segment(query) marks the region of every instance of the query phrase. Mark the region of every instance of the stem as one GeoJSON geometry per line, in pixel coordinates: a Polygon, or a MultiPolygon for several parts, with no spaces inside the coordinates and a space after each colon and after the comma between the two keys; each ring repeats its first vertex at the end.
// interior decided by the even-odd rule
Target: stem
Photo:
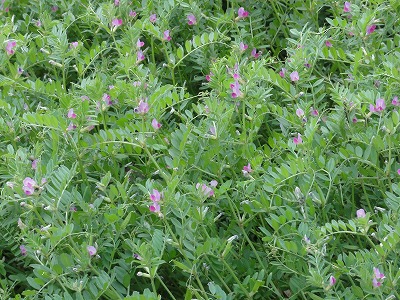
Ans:
{"type": "Polygon", "coordinates": [[[159,281],[164,288],[167,292],[169,295],[171,299],[176,300],[176,299],[168,288],[164,283],[158,274],[156,274],[156,276],[159,281]]]}

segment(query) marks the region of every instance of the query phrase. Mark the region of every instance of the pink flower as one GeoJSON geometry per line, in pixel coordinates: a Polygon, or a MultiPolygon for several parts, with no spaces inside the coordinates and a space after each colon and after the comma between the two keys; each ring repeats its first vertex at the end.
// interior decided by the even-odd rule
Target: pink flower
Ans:
{"type": "Polygon", "coordinates": [[[136,17],[137,13],[135,11],[131,10],[129,13],[129,16],[133,18],[136,17]]]}
{"type": "Polygon", "coordinates": [[[296,138],[295,136],[293,139],[293,141],[295,145],[301,144],[303,142],[301,136],[299,132],[296,138]]]}
{"type": "Polygon", "coordinates": [[[319,114],[318,110],[313,108],[314,107],[311,107],[311,111],[310,114],[315,117],[317,117],[319,114]]]}
{"type": "Polygon", "coordinates": [[[248,165],[245,165],[242,170],[243,175],[247,176],[247,175],[253,171],[249,162],[248,165]]]}
{"type": "Polygon", "coordinates": [[[400,169],[397,170],[398,175],[400,175],[400,169]]]}
{"type": "Polygon", "coordinates": [[[105,93],[106,94],[103,94],[102,100],[107,104],[105,105],[111,106],[113,103],[111,99],[110,95],[105,93]]]}
{"type": "Polygon", "coordinates": [[[260,50],[258,53],[256,48],[252,48],[254,49],[251,51],[251,56],[255,58],[255,59],[259,58],[262,53],[260,50]]]}
{"type": "Polygon", "coordinates": [[[21,253],[22,256],[26,256],[27,255],[27,251],[25,246],[24,245],[20,245],[20,249],[21,253]]]}
{"type": "Polygon", "coordinates": [[[123,22],[122,19],[113,19],[111,25],[112,23],[112,31],[115,31],[118,27],[122,25],[123,22]]]}
{"type": "Polygon", "coordinates": [[[74,123],[70,122],[69,126],[67,127],[67,131],[71,131],[77,128],[77,127],[74,123]]]}
{"type": "Polygon", "coordinates": [[[51,8],[52,12],[56,12],[58,10],[58,6],[52,6],[51,8]]]}
{"type": "Polygon", "coordinates": [[[371,104],[370,103],[370,107],[369,107],[371,112],[379,112],[383,111],[386,107],[386,105],[384,99],[380,98],[376,100],[376,104],[375,106],[371,104]]]}
{"type": "Polygon", "coordinates": [[[333,46],[331,42],[328,40],[325,42],[326,47],[330,48],[331,47],[333,46]]]}
{"type": "Polygon", "coordinates": [[[376,29],[376,25],[374,23],[373,25],[367,26],[367,30],[366,31],[367,35],[368,35],[372,34],[375,30],[376,29]]]}
{"type": "Polygon", "coordinates": [[[165,40],[170,41],[171,39],[170,34],[169,36],[169,32],[171,31],[167,30],[165,32],[164,30],[163,36],[163,40],[165,40]]]}
{"type": "Polygon", "coordinates": [[[216,136],[216,130],[215,126],[211,126],[209,130],[212,135],[216,136]]]}
{"type": "Polygon", "coordinates": [[[382,285],[382,281],[386,278],[384,274],[380,272],[380,270],[379,269],[374,267],[373,269],[374,275],[372,282],[374,288],[380,287],[382,285]]]}
{"type": "Polygon", "coordinates": [[[153,190],[153,194],[150,194],[150,199],[153,203],[153,205],[149,206],[149,210],[152,212],[155,212],[160,214],[160,207],[159,202],[161,198],[161,195],[158,190],[154,189],[153,190]]]}
{"type": "Polygon", "coordinates": [[[201,191],[203,195],[209,197],[214,196],[214,192],[213,189],[212,189],[205,184],[196,183],[198,184],[196,184],[196,188],[198,191],[201,186],[201,191]]]}
{"type": "Polygon", "coordinates": [[[79,44],[79,42],[75,41],[76,42],[72,42],[70,45],[70,48],[77,48],[79,44]]]}
{"type": "Polygon", "coordinates": [[[144,42],[139,39],[138,39],[137,43],[137,47],[140,48],[144,46],[144,42]]]}
{"type": "Polygon", "coordinates": [[[242,7],[241,6],[238,10],[238,18],[245,18],[249,16],[249,12],[248,11],[244,11],[246,10],[242,7]]]}
{"type": "Polygon", "coordinates": [[[149,19],[151,23],[152,23],[156,22],[157,18],[156,14],[151,14],[153,15],[150,15],[149,19]]]}
{"type": "Polygon", "coordinates": [[[210,181],[210,186],[212,187],[216,187],[218,184],[219,183],[215,180],[211,180],[213,181],[210,181]]]}
{"type": "Polygon", "coordinates": [[[93,246],[87,246],[87,250],[90,256],[92,256],[96,255],[97,251],[97,249],[93,246]]]}
{"type": "Polygon", "coordinates": [[[391,101],[392,105],[396,106],[400,106],[400,101],[399,103],[398,98],[399,97],[395,96],[392,101],[392,103],[391,101]]]}
{"type": "Polygon", "coordinates": [[[14,51],[16,50],[12,49],[16,47],[16,41],[9,41],[6,46],[6,48],[5,48],[8,55],[12,55],[16,52],[14,51]]]}
{"type": "Polygon", "coordinates": [[[239,47],[241,51],[245,51],[248,47],[248,45],[247,45],[242,42],[239,44],[239,47]]]}
{"type": "Polygon", "coordinates": [[[235,82],[234,83],[230,85],[231,91],[232,89],[232,95],[231,93],[232,98],[236,98],[242,95],[242,92],[240,90],[240,85],[238,81],[239,80],[235,80],[235,82]]]}
{"type": "Polygon", "coordinates": [[[24,191],[27,196],[28,194],[28,196],[33,194],[36,186],[37,186],[36,182],[31,178],[30,177],[26,177],[23,181],[23,191],[24,191]]]}
{"type": "Polygon", "coordinates": [[[31,165],[33,170],[36,170],[37,168],[37,166],[38,160],[36,159],[32,161],[31,165]]]}
{"type": "Polygon", "coordinates": [[[287,69],[283,68],[279,71],[279,76],[282,78],[286,77],[285,76],[286,70],[287,69]]]}
{"type": "Polygon", "coordinates": [[[119,6],[120,2],[120,0],[114,0],[114,4],[115,6],[119,6]]]}
{"type": "Polygon", "coordinates": [[[329,281],[329,285],[331,286],[335,285],[335,284],[337,281],[335,277],[334,276],[330,276],[329,281]]]}
{"type": "Polygon", "coordinates": [[[351,7],[349,6],[351,5],[349,1],[348,3],[347,0],[344,4],[344,6],[343,11],[346,12],[350,12],[351,11],[351,7]]]}
{"type": "Polygon", "coordinates": [[[141,100],[140,101],[138,107],[135,108],[134,111],[139,114],[143,115],[147,113],[149,111],[149,107],[148,103],[141,100]]]}
{"type": "Polygon", "coordinates": [[[145,58],[145,57],[142,51],[140,50],[138,50],[137,53],[137,58],[136,62],[138,63],[144,60],[145,58]]]}
{"type": "Polygon", "coordinates": [[[37,20],[35,24],[37,27],[41,27],[42,24],[40,20],[37,20]]]}
{"type": "Polygon", "coordinates": [[[295,71],[290,74],[290,78],[292,82],[295,82],[299,80],[299,75],[297,71],[295,71]]]}
{"type": "Polygon", "coordinates": [[[367,215],[366,214],[364,209],[360,209],[356,211],[356,214],[357,218],[363,218],[367,215]]]}
{"type": "Polygon", "coordinates": [[[154,118],[151,123],[152,127],[156,130],[160,129],[162,125],[163,124],[161,124],[154,118]]]}
{"type": "Polygon", "coordinates": [[[72,108],[70,109],[69,110],[67,116],[67,117],[71,119],[75,119],[77,116],[74,112],[73,108],[72,108]]]}
{"type": "Polygon", "coordinates": [[[211,81],[211,77],[214,75],[211,71],[209,74],[205,76],[206,81],[210,82],[211,81]]]}
{"type": "Polygon", "coordinates": [[[196,17],[192,14],[189,14],[187,17],[188,21],[188,25],[196,25],[197,23],[196,17]]]}
{"type": "Polygon", "coordinates": [[[296,111],[296,115],[300,118],[304,116],[304,111],[300,108],[299,107],[296,111]]]}

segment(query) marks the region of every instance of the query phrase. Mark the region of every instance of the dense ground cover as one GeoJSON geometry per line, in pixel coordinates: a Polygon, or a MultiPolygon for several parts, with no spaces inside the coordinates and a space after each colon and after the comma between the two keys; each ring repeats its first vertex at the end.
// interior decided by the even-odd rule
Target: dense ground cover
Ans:
{"type": "Polygon", "coordinates": [[[96,1],[2,1],[0,17],[0,299],[400,299],[400,220],[400,141],[399,137],[400,5],[399,1],[278,1],[194,1],[190,0],[96,1]]]}

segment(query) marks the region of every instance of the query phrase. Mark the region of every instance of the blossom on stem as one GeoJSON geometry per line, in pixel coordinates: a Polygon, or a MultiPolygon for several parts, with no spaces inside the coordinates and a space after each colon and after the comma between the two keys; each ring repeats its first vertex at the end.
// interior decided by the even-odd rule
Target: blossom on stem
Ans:
{"type": "Polygon", "coordinates": [[[135,11],[131,10],[129,13],[129,16],[133,18],[136,17],[137,13],[135,11]]]}
{"type": "Polygon", "coordinates": [[[97,249],[93,246],[87,246],[87,250],[90,256],[92,256],[96,255],[97,251],[97,249]]]}
{"type": "Polygon", "coordinates": [[[137,47],[140,48],[144,46],[144,42],[139,39],[137,41],[137,47]]]}
{"type": "Polygon", "coordinates": [[[195,25],[197,24],[197,20],[195,16],[193,15],[195,14],[190,14],[187,16],[188,24],[188,25],[193,26],[191,25],[195,25]]]}
{"type": "Polygon", "coordinates": [[[251,56],[256,59],[260,57],[262,53],[262,51],[257,52],[257,50],[258,49],[254,48],[253,49],[251,52],[251,56]]]}
{"type": "Polygon", "coordinates": [[[140,100],[139,105],[133,110],[137,113],[142,115],[146,114],[149,110],[149,106],[147,102],[145,102],[142,100],[140,100]]]}
{"type": "Polygon", "coordinates": [[[163,32],[163,40],[165,40],[170,41],[171,39],[170,33],[169,35],[170,30],[167,30],[163,32]]]}
{"type": "Polygon", "coordinates": [[[17,44],[16,45],[16,41],[11,41],[7,42],[7,44],[5,48],[8,55],[13,55],[15,52],[14,48],[15,48],[17,44]]]}
{"type": "Polygon", "coordinates": [[[335,285],[335,284],[337,281],[335,277],[334,276],[330,276],[329,281],[329,285],[331,286],[335,285]]]}
{"type": "Polygon", "coordinates": [[[211,78],[214,74],[211,72],[205,76],[206,81],[210,82],[211,80],[211,78]]]}
{"type": "Polygon", "coordinates": [[[236,81],[234,83],[230,85],[230,87],[232,91],[231,96],[233,97],[231,98],[236,98],[242,95],[242,92],[240,90],[240,85],[238,80],[234,80],[236,81]]]}
{"type": "Polygon", "coordinates": [[[34,159],[31,164],[33,170],[36,170],[37,168],[38,160],[36,159],[34,159]]]}
{"type": "Polygon", "coordinates": [[[301,135],[299,132],[296,138],[295,136],[293,139],[293,143],[296,145],[301,144],[303,142],[301,136],[301,135]]]}
{"type": "Polygon", "coordinates": [[[356,211],[356,214],[357,218],[363,218],[367,215],[366,214],[364,209],[360,209],[356,211]]]}
{"type": "Polygon", "coordinates": [[[73,108],[69,109],[69,110],[67,114],[67,117],[71,119],[75,119],[77,116],[74,112],[73,108]]]}
{"type": "Polygon", "coordinates": [[[111,27],[112,31],[115,31],[118,27],[122,25],[123,22],[122,19],[113,19],[111,25],[112,25],[111,27]]]}
{"type": "Polygon", "coordinates": [[[249,16],[249,12],[247,11],[242,7],[241,6],[238,10],[238,18],[245,18],[249,16]]]}
{"type": "Polygon", "coordinates": [[[326,47],[330,48],[331,47],[333,46],[331,42],[332,41],[327,40],[325,43],[326,47]]]}
{"type": "Polygon", "coordinates": [[[23,181],[23,190],[26,195],[28,195],[28,196],[33,194],[36,186],[37,186],[36,182],[31,178],[30,177],[26,177],[23,181]]]}
{"type": "Polygon", "coordinates": [[[254,171],[252,169],[250,163],[248,163],[248,165],[243,166],[242,172],[244,176],[246,176],[250,173],[254,171]]]}
{"type": "Polygon", "coordinates": [[[304,116],[304,111],[300,108],[299,107],[296,111],[296,115],[300,118],[304,116]]]}
{"type": "Polygon", "coordinates": [[[70,47],[71,48],[77,48],[79,44],[79,42],[75,41],[76,42],[71,42],[70,47]]]}
{"type": "Polygon", "coordinates": [[[161,124],[157,121],[158,120],[154,118],[151,123],[152,127],[156,130],[160,129],[162,125],[163,124],[161,124]]]}
{"type": "Polygon", "coordinates": [[[22,256],[26,256],[27,255],[27,251],[25,246],[24,245],[20,245],[20,249],[21,253],[22,256]]]}
{"type": "Polygon", "coordinates": [[[376,105],[370,104],[370,112],[379,112],[383,111],[386,107],[386,105],[384,99],[380,98],[379,97],[376,101],[376,105]]]}
{"type": "Polygon", "coordinates": [[[242,41],[239,45],[239,47],[241,51],[245,51],[248,47],[248,45],[243,43],[242,41]]]}
{"type": "Polygon", "coordinates": [[[368,25],[366,32],[367,36],[368,35],[372,34],[375,30],[376,29],[376,25],[374,24],[369,26],[368,25]]]}
{"type": "Polygon", "coordinates": [[[106,104],[107,106],[111,106],[113,103],[109,94],[104,93],[102,99],[106,104]]]}
{"type": "Polygon", "coordinates": [[[201,191],[203,195],[209,197],[214,196],[214,190],[209,187],[205,184],[196,183],[198,184],[196,184],[196,188],[198,191],[200,187],[201,189],[201,191]]]}
{"type": "Polygon", "coordinates": [[[299,80],[299,75],[297,71],[293,71],[290,75],[290,78],[292,82],[295,82],[299,80]]]}
{"type": "Polygon", "coordinates": [[[152,23],[156,22],[157,18],[156,14],[151,14],[153,15],[150,15],[149,19],[151,23],[152,23]]]}
{"type": "Polygon", "coordinates": [[[144,60],[145,58],[145,57],[143,53],[143,51],[139,50],[137,52],[137,57],[136,62],[138,63],[144,60]]]}
{"type": "Polygon", "coordinates": [[[286,70],[287,69],[283,68],[279,71],[279,76],[282,78],[286,77],[285,76],[286,70]]]}
{"type": "Polygon", "coordinates": [[[400,106],[400,101],[399,103],[398,98],[399,97],[395,96],[392,101],[392,103],[391,101],[392,105],[396,106],[400,106]]]}
{"type": "Polygon", "coordinates": [[[345,12],[349,12],[351,11],[351,7],[350,4],[351,6],[350,2],[346,1],[344,4],[343,11],[345,12]]]}
{"type": "Polygon", "coordinates": [[[373,274],[374,272],[372,283],[374,288],[380,287],[381,286],[384,279],[386,278],[384,274],[380,272],[380,270],[378,268],[374,267],[373,270],[373,274]]]}

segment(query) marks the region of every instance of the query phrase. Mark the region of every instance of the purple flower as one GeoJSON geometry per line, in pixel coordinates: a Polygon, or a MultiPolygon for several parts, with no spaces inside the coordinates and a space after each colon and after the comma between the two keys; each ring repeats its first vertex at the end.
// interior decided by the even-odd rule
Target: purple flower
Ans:
{"type": "Polygon", "coordinates": [[[79,42],[75,41],[76,42],[72,42],[70,45],[70,48],[77,48],[79,44],[79,42]]]}
{"type": "Polygon", "coordinates": [[[356,214],[357,218],[363,218],[367,215],[366,214],[364,209],[360,209],[356,211],[356,214]]]}
{"type": "Polygon", "coordinates": [[[14,48],[16,47],[16,41],[11,41],[7,42],[6,48],[5,48],[8,55],[13,55],[15,52],[14,48]]]}
{"type": "Polygon", "coordinates": [[[106,105],[111,106],[113,103],[109,94],[104,93],[102,99],[106,104],[106,105]]]}
{"type": "Polygon", "coordinates": [[[335,285],[335,284],[337,281],[335,277],[334,276],[330,276],[329,281],[329,285],[331,286],[335,285]]]}
{"type": "Polygon", "coordinates": [[[282,78],[286,77],[285,76],[286,70],[287,69],[283,68],[279,71],[279,76],[282,78]]]}
{"type": "Polygon", "coordinates": [[[293,139],[293,141],[295,145],[301,144],[303,142],[301,136],[299,132],[296,138],[295,136],[293,139]]]}
{"type": "Polygon", "coordinates": [[[140,48],[144,46],[144,42],[139,39],[138,39],[137,43],[137,47],[140,48]]]}
{"type": "Polygon", "coordinates": [[[400,169],[397,170],[398,175],[400,175],[400,169]]]}
{"type": "Polygon", "coordinates": [[[188,24],[189,25],[196,25],[197,23],[196,17],[192,14],[190,14],[187,16],[188,24]]]}
{"type": "Polygon", "coordinates": [[[70,122],[69,126],[67,127],[67,131],[71,131],[77,128],[77,127],[74,123],[70,122]]]}
{"type": "Polygon", "coordinates": [[[209,130],[212,135],[216,136],[216,130],[215,126],[211,126],[209,130]]]}
{"type": "Polygon", "coordinates": [[[351,10],[350,4],[351,6],[350,2],[346,1],[344,4],[343,11],[346,12],[350,12],[351,10]]]}
{"type": "Polygon", "coordinates": [[[67,114],[67,117],[71,119],[75,119],[77,116],[74,112],[73,108],[69,109],[69,110],[67,114]]]}
{"type": "Polygon", "coordinates": [[[386,278],[384,274],[380,272],[380,270],[379,269],[374,267],[373,270],[374,273],[372,283],[374,288],[380,287],[382,285],[382,281],[386,278]]]}
{"type": "Polygon", "coordinates": [[[31,164],[33,170],[36,170],[37,169],[37,165],[38,161],[37,159],[34,159],[31,164]]]}
{"type": "Polygon", "coordinates": [[[31,178],[30,177],[26,177],[23,181],[23,191],[24,191],[27,196],[28,194],[28,196],[33,194],[35,189],[35,186],[37,186],[36,182],[31,178]]]}
{"type": "Polygon", "coordinates": [[[295,71],[290,74],[290,78],[292,82],[295,82],[299,80],[299,75],[297,71],[295,71]]]}
{"type": "Polygon", "coordinates": [[[242,7],[241,6],[238,10],[238,18],[245,18],[249,16],[249,12],[248,11],[244,11],[246,10],[242,7]]]}
{"type": "Polygon", "coordinates": [[[90,256],[92,256],[96,255],[97,251],[97,249],[93,246],[87,246],[87,250],[90,256]]]}
{"type": "Polygon", "coordinates": [[[35,24],[37,27],[41,27],[42,24],[40,20],[37,20],[35,24]]]}
{"type": "Polygon", "coordinates": [[[160,207],[159,202],[161,198],[161,195],[158,190],[154,189],[153,190],[153,194],[150,194],[150,199],[153,203],[153,205],[149,206],[149,210],[152,212],[155,212],[161,215],[160,211],[160,207]]]}
{"type": "Polygon", "coordinates": [[[138,50],[137,53],[137,58],[136,62],[138,63],[144,60],[145,58],[145,57],[142,51],[140,50],[138,50]]]}
{"type": "Polygon", "coordinates": [[[373,25],[367,26],[367,30],[366,31],[367,35],[368,35],[372,34],[375,30],[376,29],[376,25],[374,23],[373,25]]]}
{"type": "Polygon", "coordinates": [[[375,106],[371,104],[370,103],[370,107],[369,107],[371,112],[379,112],[383,111],[386,107],[386,105],[384,99],[380,98],[376,100],[376,104],[375,106]]]}
{"type": "Polygon", "coordinates": [[[213,181],[210,181],[210,186],[212,187],[216,187],[218,184],[219,183],[215,180],[211,180],[213,181]]]}
{"type": "Polygon", "coordinates": [[[319,114],[318,110],[313,108],[314,107],[311,107],[311,111],[310,114],[315,117],[317,117],[319,114]]]}
{"type": "Polygon", "coordinates": [[[171,31],[167,30],[163,32],[163,40],[165,40],[170,41],[171,39],[170,34],[169,36],[169,32],[171,31]]]}
{"type": "Polygon", "coordinates": [[[27,255],[27,251],[25,246],[24,245],[20,245],[20,249],[21,253],[22,256],[26,256],[27,255]]]}
{"type": "Polygon", "coordinates": [[[400,101],[399,103],[398,98],[399,97],[395,96],[392,101],[392,103],[391,101],[392,105],[396,106],[400,106],[400,101]]]}
{"type": "Polygon", "coordinates": [[[162,125],[163,124],[161,124],[154,118],[151,123],[152,127],[156,130],[160,129],[162,125]]]}
{"type": "Polygon", "coordinates": [[[210,82],[211,80],[211,78],[214,74],[211,72],[205,76],[206,81],[210,82]]]}
{"type": "Polygon", "coordinates": [[[243,175],[247,176],[247,175],[253,171],[249,162],[248,165],[245,165],[242,170],[243,175]]]}
{"type": "Polygon", "coordinates": [[[251,51],[251,56],[255,58],[255,59],[259,58],[262,53],[260,50],[258,53],[256,48],[252,48],[254,49],[251,51]]]}
{"type": "Polygon", "coordinates": [[[248,45],[247,45],[242,42],[239,44],[239,47],[241,51],[245,51],[248,47],[248,45]]]}
{"type": "Polygon", "coordinates": [[[120,0],[114,0],[114,4],[115,6],[119,6],[120,2],[120,0]]]}
{"type": "Polygon", "coordinates": [[[58,6],[52,6],[51,8],[52,12],[56,12],[58,10],[58,6]]]}
{"type": "Polygon", "coordinates": [[[149,110],[149,106],[147,102],[145,102],[142,100],[140,100],[139,105],[133,110],[137,113],[142,115],[146,114],[149,110]]]}
{"type": "Polygon", "coordinates": [[[151,23],[152,23],[156,22],[157,18],[156,14],[151,14],[153,15],[150,15],[149,19],[151,23]]]}
{"type": "Polygon", "coordinates": [[[331,47],[333,46],[331,42],[328,40],[325,42],[326,47],[330,48],[331,47]]]}
{"type": "Polygon", "coordinates": [[[129,13],[129,16],[133,18],[136,17],[137,13],[135,11],[131,10],[129,13]]]}
{"type": "Polygon", "coordinates": [[[231,93],[232,98],[236,98],[242,95],[242,92],[240,90],[240,85],[238,81],[239,80],[235,80],[235,82],[234,83],[230,85],[231,91],[232,89],[232,95],[231,93]]]}
{"type": "Polygon", "coordinates": [[[196,184],[196,188],[198,191],[201,186],[201,191],[203,195],[209,197],[214,196],[214,192],[213,189],[212,189],[205,184],[196,183],[198,184],[196,184]]]}
{"type": "Polygon", "coordinates": [[[296,115],[300,118],[304,116],[304,111],[300,108],[299,107],[296,111],[296,115]]]}
{"type": "Polygon", "coordinates": [[[111,24],[112,26],[112,31],[115,31],[118,27],[122,25],[123,22],[122,19],[113,19],[111,24]]]}

